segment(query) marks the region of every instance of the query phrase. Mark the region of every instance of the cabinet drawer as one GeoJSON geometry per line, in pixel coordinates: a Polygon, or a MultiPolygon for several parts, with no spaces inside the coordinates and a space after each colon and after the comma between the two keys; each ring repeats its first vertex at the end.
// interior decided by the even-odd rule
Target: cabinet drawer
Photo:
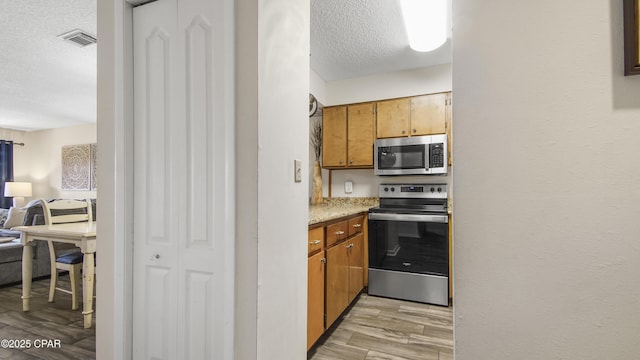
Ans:
{"type": "Polygon", "coordinates": [[[327,226],[326,241],[326,246],[328,247],[347,238],[349,234],[348,227],[348,222],[347,220],[332,224],[327,226]]]}
{"type": "Polygon", "coordinates": [[[362,232],[363,224],[363,216],[358,216],[348,220],[348,234],[349,236],[362,232]]]}
{"type": "Polygon", "coordinates": [[[324,227],[317,227],[319,228],[310,229],[308,232],[308,255],[316,252],[324,247],[324,227]]]}

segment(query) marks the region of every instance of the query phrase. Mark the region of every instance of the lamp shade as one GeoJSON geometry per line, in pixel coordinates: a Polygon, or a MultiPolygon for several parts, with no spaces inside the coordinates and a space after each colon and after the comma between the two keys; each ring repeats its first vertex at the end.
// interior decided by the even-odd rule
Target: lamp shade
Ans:
{"type": "Polygon", "coordinates": [[[29,182],[5,182],[4,197],[28,197],[32,196],[32,184],[29,182]]]}

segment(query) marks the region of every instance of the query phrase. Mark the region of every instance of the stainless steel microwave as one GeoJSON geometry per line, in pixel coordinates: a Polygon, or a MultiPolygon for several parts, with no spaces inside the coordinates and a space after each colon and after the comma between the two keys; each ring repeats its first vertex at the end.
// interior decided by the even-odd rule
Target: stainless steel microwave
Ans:
{"type": "Polygon", "coordinates": [[[374,173],[377,175],[420,175],[447,174],[448,168],[448,161],[447,136],[443,134],[441,135],[433,135],[399,138],[379,139],[375,141],[374,156],[374,173]]]}

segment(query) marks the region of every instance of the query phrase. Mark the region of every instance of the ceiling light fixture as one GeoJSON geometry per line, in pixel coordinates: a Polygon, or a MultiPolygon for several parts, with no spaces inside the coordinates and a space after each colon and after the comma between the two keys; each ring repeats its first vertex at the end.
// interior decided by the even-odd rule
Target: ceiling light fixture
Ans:
{"type": "Polygon", "coordinates": [[[401,9],[410,46],[413,50],[421,52],[426,52],[434,50],[444,44],[447,38],[447,0],[400,0],[401,9]]]}

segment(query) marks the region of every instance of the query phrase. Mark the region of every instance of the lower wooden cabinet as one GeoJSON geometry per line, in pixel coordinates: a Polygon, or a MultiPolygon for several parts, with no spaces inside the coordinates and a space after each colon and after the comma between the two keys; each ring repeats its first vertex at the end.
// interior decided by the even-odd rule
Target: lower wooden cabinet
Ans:
{"type": "Polygon", "coordinates": [[[333,323],[349,305],[358,293],[362,290],[364,281],[364,260],[363,237],[363,233],[359,233],[353,237],[326,250],[327,265],[326,270],[326,328],[330,327],[333,323]]]}
{"type": "Polygon", "coordinates": [[[307,335],[307,350],[312,346],[323,333],[325,328],[324,323],[325,276],[325,252],[323,250],[308,258],[308,282],[307,335]]]}
{"type": "Polygon", "coordinates": [[[325,305],[326,311],[326,328],[330,327],[333,323],[340,315],[344,309],[348,305],[349,289],[349,279],[348,256],[347,242],[343,242],[326,250],[327,267],[326,272],[326,301],[325,305]]]}
{"type": "Polygon", "coordinates": [[[366,257],[367,216],[362,214],[349,217],[331,222],[321,228],[317,225],[309,231],[308,288],[307,350],[309,350],[322,334],[327,329],[335,322],[364,287],[367,269],[365,255],[366,257]],[[310,246],[315,245],[321,234],[324,234],[322,251],[314,252],[310,246]]]}
{"type": "Polygon", "coordinates": [[[360,292],[364,286],[364,238],[362,233],[360,233],[351,240],[348,250],[349,266],[349,289],[347,306],[360,292]]]}

